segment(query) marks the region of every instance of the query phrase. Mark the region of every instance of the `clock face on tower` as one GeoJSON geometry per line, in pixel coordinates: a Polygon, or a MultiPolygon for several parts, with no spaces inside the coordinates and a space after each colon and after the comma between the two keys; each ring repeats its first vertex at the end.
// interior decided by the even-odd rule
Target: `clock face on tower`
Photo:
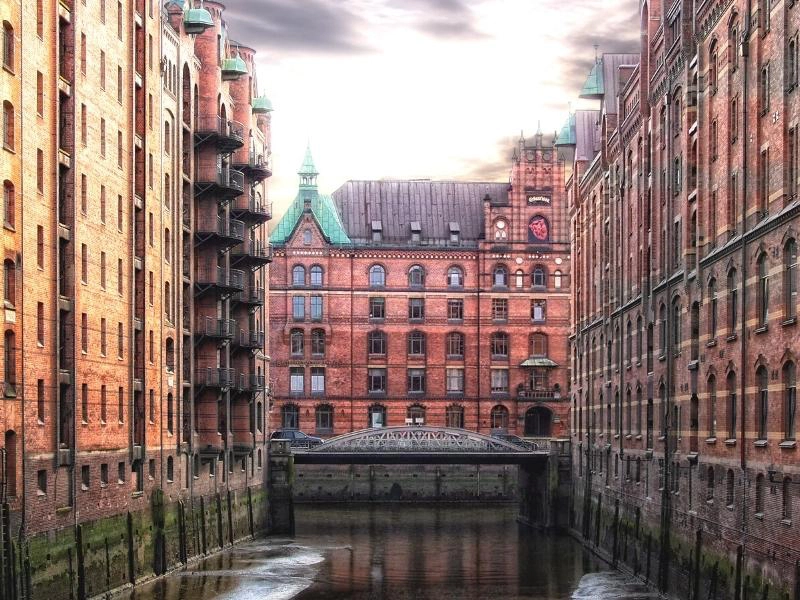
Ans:
{"type": "Polygon", "coordinates": [[[528,228],[529,232],[529,242],[545,242],[549,240],[549,225],[544,216],[536,215],[530,219],[528,228]]]}

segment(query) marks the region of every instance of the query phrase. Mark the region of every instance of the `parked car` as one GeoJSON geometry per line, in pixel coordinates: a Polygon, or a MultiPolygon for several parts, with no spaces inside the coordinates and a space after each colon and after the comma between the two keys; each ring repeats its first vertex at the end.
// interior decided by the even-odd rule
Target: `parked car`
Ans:
{"type": "Polygon", "coordinates": [[[538,449],[538,445],[534,442],[528,441],[516,435],[500,432],[493,432],[491,436],[528,450],[533,451],[538,449]]]}
{"type": "Polygon", "coordinates": [[[289,445],[293,448],[311,448],[319,445],[323,443],[322,439],[318,437],[309,435],[299,430],[287,429],[278,429],[271,434],[270,438],[274,440],[279,439],[284,440],[288,440],[292,443],[289,445]]]}

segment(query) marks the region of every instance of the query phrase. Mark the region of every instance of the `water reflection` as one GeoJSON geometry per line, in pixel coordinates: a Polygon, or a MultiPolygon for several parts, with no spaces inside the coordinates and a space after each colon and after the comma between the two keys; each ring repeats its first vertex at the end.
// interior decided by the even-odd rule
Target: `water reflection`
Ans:
{"type": "Polygon", "coordinates": [[[571,537],[534,532],[516,525],[514,506],[461,507],[396,505],[392,506],[324,507],[299,507],[297,513],[298,534],[294,540],[269,539],[242,545],[131,594],[129,598],[163,600],[250,600],[315,600],[338,599],[371,600],[522,599],[537,600],[627,598],[650,598],[642,587],[614,572],[600,572],[607,568],[583,550],[571,537]]]}

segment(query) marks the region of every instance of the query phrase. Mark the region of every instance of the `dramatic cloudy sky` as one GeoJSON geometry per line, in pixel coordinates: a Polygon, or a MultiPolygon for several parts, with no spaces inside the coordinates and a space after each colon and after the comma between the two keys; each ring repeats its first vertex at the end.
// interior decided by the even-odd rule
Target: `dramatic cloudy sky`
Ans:
{"type": "Polygon", "coordinates": [[[522,130],[533,135],[539,121],[548,135],[561,126],[594,60],[594,43],[606,52],[635,49],[638,36],[637,0],[224,0],[230,37],[258,49],[258,85],[273,101],[273,149],[275,172],[269,191],[279,214],[295,194],[297,173],[307,140],[311,141],[323,191],[331,192],[348,179],[410,178],[506,180],[512,144],[522,130]]]}

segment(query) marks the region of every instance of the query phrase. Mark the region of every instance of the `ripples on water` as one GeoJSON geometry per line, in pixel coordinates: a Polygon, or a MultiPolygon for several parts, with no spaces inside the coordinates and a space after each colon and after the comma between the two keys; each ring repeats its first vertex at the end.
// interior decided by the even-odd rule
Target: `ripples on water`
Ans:
{"type": "Polygon", "coordinates": [[[603,600],[615,598],[630,600],[658,598],[632,579],[607,570],[568,536],[541,534],[516,525],[514,506],[471,507],[395,505],[391,506],[325,507],[307,506],[296,509],[297,535],[293,540],[272,538],[242,545],[132,593],[130,598],[140,600],[342,600],[462,600],[500,599],[505,600],[603,600]]]}

